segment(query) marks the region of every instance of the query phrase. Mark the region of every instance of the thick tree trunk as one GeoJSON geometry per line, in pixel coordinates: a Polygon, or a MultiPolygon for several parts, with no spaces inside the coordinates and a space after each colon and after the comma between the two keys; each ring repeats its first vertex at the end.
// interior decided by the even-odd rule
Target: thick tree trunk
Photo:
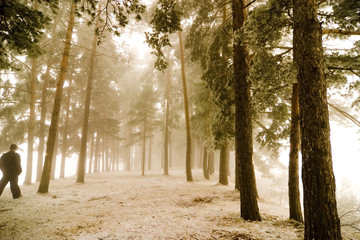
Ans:
{"type": "Polygon", "coordinates": [[[291,123],[290,147],[289,164],[289,178],[288,183],[289,203],[289,207],[290,219],[292,219],[301,222],[303,221],[301,209],[300,195],[299,186],[299,171],[298,154],[300,150],[300,121],[299,98],[299,87],[298,83],[294,83],[293,86],[292,102],[291,123]]]}
{"type": "Polygon", "coordinates": [[[181,60],[181,64],[182,82],[183,86],[184,102],[185,113],[186,129],[186,134],[187,138],[186,143],[186,173],[187,181],[193,181],[191,166],[191,137],[190,124],[189,107],[187,90],[185,72],[185,65],[184,54],[182,36],[181,31],[178,32],[180,50],[181,60]]]}
{"type": "Polygon", "coordinates": [[[208,159],[208,155],[207,148],[208,147],[204,146],[203,153],[203,172],[205,179],[209,180],[209,174],[208,159]]]}
{"type": "Polygon", "coordinates": [[[166,81],[165,98],[165,115],[164,144],[164,175],[169,175],[169,130],[170,110],[170,92],[171,86],[170,67],[167,71],[166,81]]]}
{"type": "Polygon", "coordinates": [[[228,156],[228,144],[226,143],[225,142],[223,146],[221,146],[220,153],[219,170],[219,183],[224,185],[228,185],[228,179],[227,168],[228,162],[227,164],[228,156]]]}
{"type": "MultiPolygon", "coordinates": [[[[82,133],[81,142],[81,146],[79,155],[78,166],[77,183],[84,183],[85,172],[86,160],[87,145],[88,139],[87,134],[88,136],[89,120],[90,113],[91,97],[91,93],[92,95],[94,69],[95,65],[96,50],[98,38],[97,34],[94,33],[92,45],[92,49],[91,53],[87,84],[85,104],[84,107],[84,113],[82,133]]],[[[99,24],[100,17],[98,15],[95,26],[96,28],[99,24]]]]}
{"type": "Polygon", "coordinates": [[[41,193],[47,193],[49,188],[50,176],[52,161],[54,150],[60,112],[61,106],[61,102],[64,82],[67,69],[70,52],[71,42],[74,24],[75,12],[75,8],[76,4],[73,2],[71,2],[71,7],[69,20],[66,35],[65,44],[59,77],[58,77],[53,109],[51,121],[48,138],[44,166],[39,187],[38,192],[41,193]]]}
{"type": "Polygon", "coordinates": [[[69,123],[70,111],[71,93],[72,91],[71,90],[72,80],[70,79],[68,88],[66,101],[65,106],[65,112],[66,110],[64,122],[63,137],[61,154],[60,173],[60,178],[64,178],[65,176],[65,169],[67,153],[68,145],[68,133],[69,123]]]}
{"type": "MultiPolygon", "coordinates": [[[[260,221],[261,219],[259,212],[257,200],[257,194],[255,174],[252,156],[253,154],[251,105],[250,88],[250,82],[247,80],[249,68],[248,57],[248,48],[241,42],[234,42],[234,76],[235,98],[235,140],[236,162],[239,166],[239,178],[241,206],[241,217],[247,220],[256,221],[260,221]]],[[[245,0],[233,0],[232,6],[233,8],[233,30],[235,34],[239,32],[246,19],[245,0]]]]}
{"type": "Polygon", "coordinates": [[[294,34],[293,38],[294,50],[294,58],[298,71],[300,116],[302,160],[302,175],[304,194],[305,239],[313,239],[322,240],[329,239],[333,240],[337,239],[341,239],[340,222],[337,211],[335,178],[333,172],[331,151],[329,117],[327,102],[327,92],[326,81],[324,71],[322,37],[321,23],[317,20],[317,2],[313,0],[293,0],[294,10],[294,34]]]}

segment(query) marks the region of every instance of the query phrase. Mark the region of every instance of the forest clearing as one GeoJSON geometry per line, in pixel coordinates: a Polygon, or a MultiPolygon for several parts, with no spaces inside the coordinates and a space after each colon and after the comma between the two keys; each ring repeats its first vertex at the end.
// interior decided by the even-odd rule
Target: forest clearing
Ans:
{"type": "Polygon", "coordinates": [[[260,222],[252,223],[241,219],[239,213],[239,192],[235,190],[233,185],[226,186],[218,184],[216,177],[210,181],[203,179],[200,171],[194,171],[194,182],[189,183],[183,178],[184,171],[176,171],[169,176],[164,176],[158,171],[151,171],[147,176],[143,177],[137,172],[114,172],[89,175],[85,184],[75,184],[73,178],[57,180],[52,182],[52,190],[47,194],[36,194],[37,184],[29,186],[22,186],[23,198],[12,200],[10,190],[6,189],[0,200],[0,239],[4,240],[41,239],[82,239],[86,240],[99,239],[107,240],[124,239],[161,239],[165,240],[176,239],[228,239],[261,240],[279,239],[288,240],[302,239],[303,225],[287,219],[288,210],[270,201],[268,197],[260,198],[260,210],[264,219],[260,222]]]}
{"type": "MultiPolygon", "coordinates": [[[[175,239],[208,240],[212,239],[235,240],[270,240],[274,239],[295,240],[303,238],[303,224],[288,219],[288,209],[270,200],[272,198],[260,184],[259,188],[260,194],[259,207],[263,218],[262,222],[250,222],[241,219],[239,213],[239,193],[232,184],[226,186],[218,184],[218,180],[215,176],[209,181],[204,179],[200,170],[194,171],[194,181],[190,183],[184,180],[184,171],[178,170],[171,172],[170,176],[163,176],[160,171],[150,171],[146,177],[140,176],[140,172],[109,172],[89,175],[85,184],[74,183],[74,178],[61,179],[52,182],[52,190],[47,194],[36,194],[37,184],[22,187],[23,197],[14,201],[11,197],[10,190],[6,189],[0,200],[0,239],[4,240],[43,239],[124,240],[157,239],[168,240],[175,239]]],[[[344,239],[353,240],[360,238],[359,234],[343,232],[344,239]]]]}

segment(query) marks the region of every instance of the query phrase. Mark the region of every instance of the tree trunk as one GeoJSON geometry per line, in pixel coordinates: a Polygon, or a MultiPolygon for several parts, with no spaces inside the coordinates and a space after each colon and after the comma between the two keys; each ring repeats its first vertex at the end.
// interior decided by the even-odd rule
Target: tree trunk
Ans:
{"type": "Polygon", "coordinates": [[[298,83],[294,83],[293,86],[292,102],[291,123],[290,147],[289,166],[289,178],[288,182],[289,206],[290,219],[292,219],[301,222],[303,221],[301,209],[300,197],[299,186],[299,172],[298,155],[300,148],[300,121],[299,98],[299,87],[298,83]]]}
{"type": "Polygon", "coordinates": [[[27,158],[27,165],[25,179],[24,184],[28,185],[31,184],[32,180],[33,150],[34,139],[35,117],[35,106],[36,94],[37,72],[37,59],[32,57],[31,62],[31,78],[29,94],[30,94],[30,113],[28,121],[28,137],[27,158]]]}
{"type": "Polygon", "coordinates": [[[212,151],[209,151],[208,158],[208,163],[209,175],[214,174],[215,172],[214,156],[214,151],[210,150],[212,151]]]}
{"type": "Polygon", "coordinates": [[[94,173],[98,173],[99,171],[99,165],[100,159],[99,161],[100,155],[100,141],[99,134],[97,131],[96,136],[96,142],[95,151],[94,168],[94,173]]]}
{"type": "Polygon", "coordinates": [[[169,175],[169,130],[170,110],[170,95],[171,83],[170,68],[168,68],[167,73],[166,80],[165,99],[166,103],[165,104],[165,120],[164,139],[164,175],[169,175]]]}
{"type": "MultiPolygon", "coordinates": [[[[249,66],[248,59],[248,48],[241,42],[234,42],[234,76],[235,98],[235,140],[236,162],[239,166],[239,177],[241,209],[241,217],[246,220],[255,221],[260,221],[261,217],[259,212],[257,200],[257,194],[255,174],[252,156],[253,152],[251,112],[250,83],[247,79],[248,77],[249,66]]],[[[246,12],[244,0],[233,0],[232,6],[233,8],[233,33],[238,33],[245,22],[247,14],[246,12]]]]}
{"type": "Polygon", "coordinates": [[[148,159],[148,170],[151,170],[152,158],[152,138],[154,137],[150,136],[149,139],[149,149],[148,156],[149,154],[148,159]]]}
{"type": "Polygon", "coordinates": [[[203,154],[203,172],[205,179],[209,180],[209,174],[208,159],[207,147],[205,146],[204,145],[203,154]]]}
{"type": "Polygon", "coordinates": [[[147,110],[146,112],[147,107],[145,107],[144,125],[143,134],[143,138],[142,155],[142,161],[141,165],[142,169],[142,176],[145,176],[145,167],[146,151],[146,141],[147,125],[147,110]]]}
{"type": "Polygon", "coordinates": [[[313,239],[322,240],[329,239],[333,240],[337,239],[341,239],[340,222],[337,211],[335,178],[333,172],[331,151],[329,117],[327,102],[327,88],[324,70],[321,23],[317,20],[317,3],[313,0],[293,0],[294,30],[293,42],[294,48],[294,58],[298,71],[297,79],[299,83],[299,96],[300,116],[301,138],[302,160],[302,175],[304,195],[305,239],[313,239]]]}
{"type": "Polygon", "coordinates": [[[187,181],[193,181],[192,173],[191,168],[191,138],[190,123],[189,110],[189,106],[188,99],[186,82],[185,71],[185,65],[183,44],[181,31],[178,32],[181,61],[182,85],[183,83],[184,104],[185,111],[186,131],[187,140],[186,143],[186,173],[187,181]]]}
{"type": "Polygon", "coordinates": [[[68,134],[69,122],[70,112],[71,92],[71,88],[72,80],[70,79],[68,88],[66,101],[65,106],[65,110],[66,110],[64,122],[63,138],[61,156],[60,174],[60,178],[64,178],[65,176],[65,167],[67,154],[68,144],[68,134]]]}
{"type": "Polygon", "coordinates": [[[95,138],[95,133],[92,133],[91,140],[91,149],[89,161],[88,172],[90,175],[93,171],[94,159],[94,154],[95,138]]]}
{"type": "Polygon", "coordinates": [[[55,142],[54,152],[51,168],[50,180],[54,180],[55,178],[56,163],[57,161],[58,145],[58,137],[57,135],[55,142]]]}
{"type": "Polygon", "coordinates": [[[228,185],[228,180],[227,167],[228,163],[227,163],[229,151],[228,153],[228,144],[226,143],[224,143],[220,150],[219,176],[219,183],[224,185],[228,185]]]}
{"type": "MultiPolygon", "coordinates": [[[[30,103],[30,113],[28,121],[28,137],[27,158],[27,165],[25,179],[24,184],[28,185],[31,184],[32,180],[33,157],[33,155],[34,135],[35,121],[35,107],[36,95],[37,73],[38,63],[36,57],[32,57],[31,60],[31,76],[29,93],[30,103]]],[[[38,4],[37,0],[35,0],[34,3],[34,9],[37,10],[38,8],[38,4]]]]}
{"type": "MultiPolygon", "coordinates": [[[[84,107],[84,113],[82,133],[81,142],[81,146],[79,155],[78,166],[77,183],[84,183],[85,170],[86,162],[86,157],[88,137],[87,138],[88,133],[89,123],[90,110],[91,100],[91,96],[93,84],[93,79],[95,63],[95,57],[96,49],[98,38],[97,34],[94,33],[92,45],[92,49],[91,53],[87,84],[85,104],[84,107]]],[[[98,27],[100,18],[99,15],[96,20],[95,28],[96,27],[98,27]]]]}
{"type": "Polygon", "coordinates": [[[67,69],[70,52],[71,42],[74,24],[75,3],[71,1],[71,7],[69,19],[68,26],[66,34],[65,44],[61,66],[60,72],[58,77],[53,109],[51,121],[48,138],[44,166],[39,187],[38,192],[41,193],[47,193],[49,188],[50,176],[52,161],[54,150],[56,137],[57,133],[59,116],[60,114],[63,86],[67,69]]]}
{"type": "MultiPolygon", "coordinates": [[[[44,75],[43,85],[42,88],[41,107],[39,137],[38,155],[37,166],[37,170],[36,181],[39,182],[41,178],[41,174],[43,166],[44,154],[45,141],[46,127],[47,102],[48,92],[48,88],[50,77],[50,69],[52,68],[53,60],[54,45],[55,41],[53,39],[48,49],[48,57],[46,71],[44,75]]],[[[60,18],[56,14],[54,21],[52,32],[51,36],[55,37],[57,22],[58,24],[60,18]]]]}

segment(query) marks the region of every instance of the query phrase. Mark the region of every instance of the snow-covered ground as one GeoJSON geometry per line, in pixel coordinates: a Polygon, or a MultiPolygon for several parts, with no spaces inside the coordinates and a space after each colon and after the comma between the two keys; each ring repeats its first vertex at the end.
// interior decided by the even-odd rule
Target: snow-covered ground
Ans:
{"type": "MultiPolygon", "coordinates": [[[[302,239],[303,233],[303,225],[287,220],[288,210],[265,198],[258,201],[263,221],[259,222],[246,222],[239,217],[240,213],[239,193],[234,190],[234,186],[225,186],[217,184],[217,179],[214,175],[209,182],[202,177],[201,171],[195,169],[193,173],[195,181],[190,183],[186,182],[184,171],[172,171],[168,177],[162,175],[161,171],[149,171],[145,177],[140,176],[140,172],[116,172],[87,175],[84,184],[76,184],[74,178],[51,181],[49,194],[37,194],[38,183],[28,186],[21,186],[23,198],[13,200],[8,187],[0,198],[0,239],[87,239],[107,239],[226,239],[264,240],[277,239],[302,239]]],[[[358,239],[352,236],[344,239],[358,239]]]]}

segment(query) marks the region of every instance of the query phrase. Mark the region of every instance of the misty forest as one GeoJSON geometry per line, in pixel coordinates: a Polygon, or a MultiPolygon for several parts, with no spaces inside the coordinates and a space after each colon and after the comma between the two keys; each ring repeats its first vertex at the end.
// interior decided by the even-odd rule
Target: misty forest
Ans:
{"type": "Polygon", "coordinates": [[[245,240],[292,239],[321,240],[360,239],[360,176],[359,117],[360,99],[360,0],[54,0],[1,0],[0,7],[0,153],[8,152],[10,144],[17,144],[22,168],[19,178],[21,198],[13,199],[9,183],[0,196],[0,239],[241,239],[245,240]]]}

